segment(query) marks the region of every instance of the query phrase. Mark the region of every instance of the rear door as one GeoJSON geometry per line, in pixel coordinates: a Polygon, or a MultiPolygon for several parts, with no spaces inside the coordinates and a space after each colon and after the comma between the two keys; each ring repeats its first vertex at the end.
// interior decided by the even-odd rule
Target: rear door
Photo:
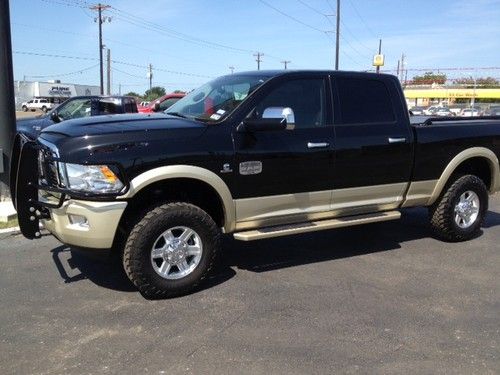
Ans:
{"type": "Polygon", "coordinates": [[[410,179],[413,160],[413,136],[409,125],[408,114],[403,103],[402,93],[396,80],[384,75],[361,75],[353,74],[337,74],[333,80],[335,103],[335,144],[334,189],[332,197],[332,209],[350,214],[392,209],[400,205],[410,179]]]}

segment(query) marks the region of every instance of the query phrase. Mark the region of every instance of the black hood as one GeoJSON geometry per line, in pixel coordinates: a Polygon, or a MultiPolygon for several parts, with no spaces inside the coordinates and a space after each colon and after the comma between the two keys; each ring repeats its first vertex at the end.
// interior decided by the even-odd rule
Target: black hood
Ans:
{"type": "Polygon", "coordinates": [[[64,122],[47,127],[43,130],[42,135],[49,133],[55,133],[70,137],[77,137],[99,135],[120,134],[124,134],[133,132],[138,133],[142,133],[150,131],[171,129],[174,128],[205,128],[204,124],[193,120],[185,119],[162,114],[121,114],[117,115],[111,115],[90,117],[64,121],[64,122]]]}
{"type": "Polygon", "coordinates": [[[42,129],[54,124],[54,123],[47,114],[39,117],[20,119],[16,121],[17,132],[25,134],[34,139],[38,136],[42,129]]]}

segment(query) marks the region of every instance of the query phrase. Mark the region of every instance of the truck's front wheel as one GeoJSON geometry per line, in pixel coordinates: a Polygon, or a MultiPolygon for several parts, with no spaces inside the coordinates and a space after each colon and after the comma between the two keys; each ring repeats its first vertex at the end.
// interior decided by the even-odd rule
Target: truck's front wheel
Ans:
{"type": "Polygon", "coordinates": [[[206,212],[195,206],[187,203],[169,203],[158,206],[147,213],[133,228],[125,245],[123,260],[125,271],[130,279],[146,298],[161,298],[172,297],[188,293],[198,286],[207,276],[213,264],[220,247],[220,230],[212,219],[206,212]]]}
{"type": "Polygon", "coordinates": [[[445,240],[454,242],[467,240],[472,238],[478,234],[488,208],[488,192],[486,186],[480,178],[472,175],[467,175],[459,178],[448,188],[442,196],[430,209],[431,225],[435,233],[441,238],[445,240]]]}

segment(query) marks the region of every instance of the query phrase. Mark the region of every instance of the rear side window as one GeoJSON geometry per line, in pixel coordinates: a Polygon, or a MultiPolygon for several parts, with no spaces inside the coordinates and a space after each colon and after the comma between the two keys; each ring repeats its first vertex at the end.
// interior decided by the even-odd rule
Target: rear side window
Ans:
{"type": "Polygon", "coordinates": [[[341,118],[342,124],[359,124],[395,122],[395,117],[394,112],[389,91],[384,82],[372,79],[352,78],[345,78],[341,77],[336,79],[338,89],[340,105],[341,118]]]}

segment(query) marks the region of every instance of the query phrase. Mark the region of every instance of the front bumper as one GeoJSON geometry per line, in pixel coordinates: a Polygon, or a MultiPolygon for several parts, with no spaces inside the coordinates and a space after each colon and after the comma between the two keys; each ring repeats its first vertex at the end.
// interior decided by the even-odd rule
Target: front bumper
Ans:
{"type": "MultiPolygon", "coordinates": [[[[39,224],[40,222],[55,236],[65,244],[81,247],[102,249],[111,247],[122,215],[127,205],[126,201],[113,200],[113,196],[92,196],[80,197],[58,186],[58,180],[54,165],[49,165],[39,158],[41,146],[20,133],[15,139],[11,162],[11,195],[18,214],[19,223],[22,234],[29,239],[40,238],[39,224]],[[40,182],[40,176],[44,176],[46,181],[42,186],[40,182]]],[[[50,159],[55,156],[49,155],[50,159]]]]}
{"type": "Polygon", "coordinates": [[[53,208],[49,209],[50,219],[41,220],[44,227],[62,242],[69,245],[88,248],[104,249],[111,248],[119,222],[128,203],[122,201],[112,202],[100,202],[90,201],[68,200],[59,208],[53,208]],[[77,215],[86,219],[85,225],[71,222],[70,215],[77,215]]]}

